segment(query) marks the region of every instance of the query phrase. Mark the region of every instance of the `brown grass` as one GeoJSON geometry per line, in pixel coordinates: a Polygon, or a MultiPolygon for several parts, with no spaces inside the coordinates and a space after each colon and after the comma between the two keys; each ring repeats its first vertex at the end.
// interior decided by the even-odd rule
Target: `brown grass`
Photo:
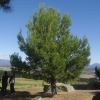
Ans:
{"type": "Polygon", "coordinates": [[[15,95],[11,95],[8,90],[8,95],[4,96],[0,95],[0,100],[33,100],[33,98],[37,96],[41,96],[42,98],[42,100],[100,100],[100,90],[76,90],[73,92],[68,92],[70,93],[66,92],[58,92],[58,94],[52,97],[52,96],[51,94],[47,94],[43,93],[42,81],[38,81],[26,79],[17,79],[17,82],[15,88],[16,86],[16,93],[15,95]],[[36,84],[37,83],[39,84],[36,84]],[[28,85],[30,86],[27,86],[28,85]]]}

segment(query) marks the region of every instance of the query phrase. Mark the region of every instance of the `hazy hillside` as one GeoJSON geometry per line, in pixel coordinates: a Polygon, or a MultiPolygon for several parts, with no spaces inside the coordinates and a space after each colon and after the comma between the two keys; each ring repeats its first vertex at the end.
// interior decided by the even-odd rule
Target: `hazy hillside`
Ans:
{"type": "Polygon", "coordinates": [[[94,68],[97,67],[95,66],[100,67],[100,63],[96,63],[89,65],[88,68],[94,68]]]}
{"type": "Polygon", "coordinates": [[[82,73],[80,77],[83,78],[94,78],[95,76],[95,66],[91,65],[90,65],[86,67],[85,68],[82,73]]]}
{"type": "Polygon", "coordinates": [[[10,61],[9,60],[1,59],[0,60],[0,67],[11,67],[10,61]]]}

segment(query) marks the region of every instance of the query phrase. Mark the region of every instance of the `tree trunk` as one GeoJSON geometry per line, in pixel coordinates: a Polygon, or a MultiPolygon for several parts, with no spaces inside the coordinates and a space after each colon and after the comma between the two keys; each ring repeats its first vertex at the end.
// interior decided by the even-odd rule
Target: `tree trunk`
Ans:
{"type": "Polygon", "coordinates": [[[51,89],[52,95],[53,95],[57,94],[56,85],[56,80],[53,78],[51,78],[51,89]]]}

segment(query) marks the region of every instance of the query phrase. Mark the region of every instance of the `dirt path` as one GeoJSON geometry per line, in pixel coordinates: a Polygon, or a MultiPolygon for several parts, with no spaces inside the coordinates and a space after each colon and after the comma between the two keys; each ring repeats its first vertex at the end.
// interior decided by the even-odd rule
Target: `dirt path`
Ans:
{"type": "Polygon", "coordinates": [[[83,92],[87,93],[91,93],[100,92],[100,90],[75,90],[75,92],[82,92],[83,94],[83,92]]]}
{"type": "Polygon", "coordinates": [[[42,92],[43,90],[42,86],[41,88],[39,87],[32,87],[30,88],[26,90],[27,89],[23,90],[16,90],[16,94],[14,95],[9,95],[2,97],[1,95],[0,100],[35,100],[33,98],[37,96],[41,96],[43,98],[40,100],[100,100],[100,90],[76,90],[72,92],[58,92],[58,94],[52,97],[51,96],[50,94],[46,95],[45,96],[42,92]]]}
{"type": "Polygon", "coordinates": [[[86,92],[80,92],[76,91],[78,92],[74,91],[76,92],[65,93],[67,92],[63,93],[59,93],[55,96],[52,98],[44,98],[41,100],[92,100],[92,99],[94,95],[95,94],[93,94],[86,92]]]}
{"type": "MultiPolygon", "coordinates": [[[[76,90],[72,92],[58,92],[58,94],[52,97],[49,95],[43,96],[42,94],[42,100],[100,100],[100,93],[99,95],[100,91],[100,90],[76,90]]],[[[35,87],[31,87],[33,88],[29,89],[30,93],[33,94],[37,92],[33,92],[36,91],[38,92],[36,93],[42,92],[42,88],[39,88],[39,89],[35,87]]]]}

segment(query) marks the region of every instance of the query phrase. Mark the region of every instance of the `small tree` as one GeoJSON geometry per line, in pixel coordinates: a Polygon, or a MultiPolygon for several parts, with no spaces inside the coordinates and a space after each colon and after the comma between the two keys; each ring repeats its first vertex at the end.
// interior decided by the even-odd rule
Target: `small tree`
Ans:
{"type": "Polygon", "coordinates": [[[21,33],[21,31],[18,35],[18,42],[20,50],[24,52],[27,56],[26,59],[29,66],[34,70],[40,68],[42,73],[43,79],[49,81],[51,79],[56,81],[67,82],[70,80],[76,79],[87,64],[89,63],[90,59],[89,60],[90,50],[89,45],[87,40],[84,36],[84,38],[80,39],[76,36],[74,36],[70,33],[70,29],[71,23],[69,16],[66,14],[62,15],[58,12],[52,8],[48,8],[48,10],[47,10],[43,7],[41,7],[39,11],[36,13],[34,15],[27,25],[28,32],[26,40],[23,37],[21,33]]]}
{"type": "Polygon", "coordinates": [[[10,62],[12,66],[11,70],[12,68],[12,71],[18,72],[17,73],[21,72],[22,73],[29,71],[29,68],[25,61],[22,61],[22,59],[19,55],[18,53],[15,53],[11,55],[10,58],[10,62]]]}
{"type": "Polygon", "coordinates": [[[95,68],[95,73],[96,75],[99,79],[100,81],[100,68],[97,68],[97,65],[95,68]]]}
{"type": "Polygon", "coordinates": [[[15,53],[11,55],[10,58],[10,62],[12,66],[11,70],[12,68],[12,72],[13,71],[17,73],[22,72],[22,60],[20,56],[19,57],[18,53],[15,53]]]}

